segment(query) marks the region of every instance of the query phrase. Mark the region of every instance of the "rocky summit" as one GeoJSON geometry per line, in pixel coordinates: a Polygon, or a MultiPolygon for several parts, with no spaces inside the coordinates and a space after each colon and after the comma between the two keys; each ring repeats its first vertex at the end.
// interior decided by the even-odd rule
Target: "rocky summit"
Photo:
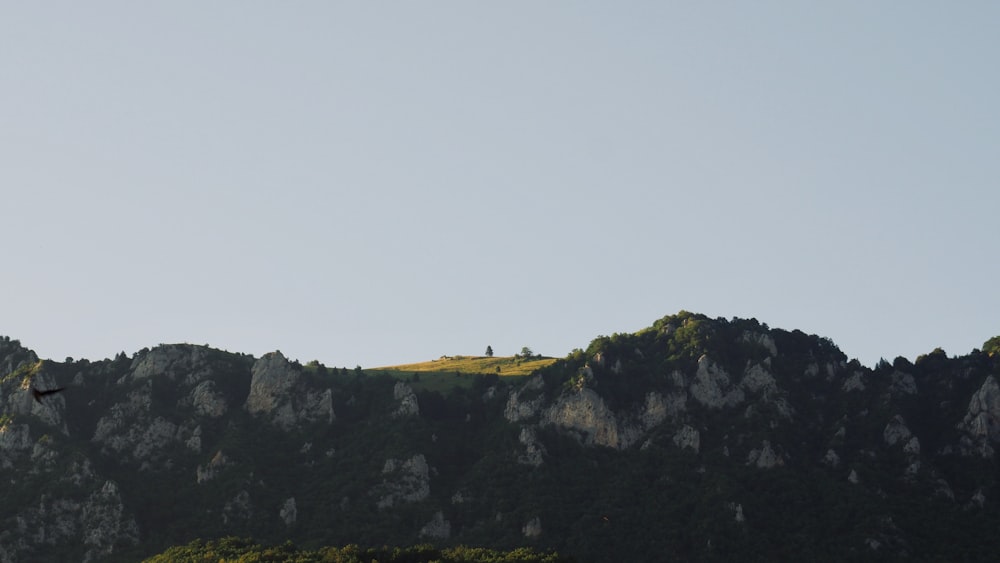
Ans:
{"type": "Polygon", "coordinates": [[[1000,549],[1000,493],[997,451],[1000,435],[1000,339],[959,357],[935,349],[913,361],[900,357],[869,368],[847,358],[828,338],[772,328],[753,319],[714,319],[682,311],[635,333],[603,336],[528,377],[460,376],[461,385],[432,385],[435,376],[303,365],[276,352],[257,357],[187,344],[164,345],[99,361],[42,359],[15,339],[0,339],[0,561],[135,561],[192,540],[239,536],[267,543],[293,542],[303,545],[464,545],[508,549],[520,546],[550,549],[582,561],[803,560],[991,560],[1000,549]],[[66,388],[38,398],[31,391],[66,388]]]}

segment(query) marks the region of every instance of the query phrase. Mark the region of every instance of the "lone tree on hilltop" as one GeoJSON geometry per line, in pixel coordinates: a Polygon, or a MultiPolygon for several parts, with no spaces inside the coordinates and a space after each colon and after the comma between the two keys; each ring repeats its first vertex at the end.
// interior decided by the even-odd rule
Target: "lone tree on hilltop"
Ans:
{"type": "Polygon", "coordinates": [[[533,357],[534,353],[528,346],[524,346],[521,350],[520,355],[525,358],[529,358],[533,357]]]}
{"type": "Polygon", "coordinates": [[[485,355],[488,357],[493,357],[494,353],[492,347],[488,345],[485,351],[485,355]]]}

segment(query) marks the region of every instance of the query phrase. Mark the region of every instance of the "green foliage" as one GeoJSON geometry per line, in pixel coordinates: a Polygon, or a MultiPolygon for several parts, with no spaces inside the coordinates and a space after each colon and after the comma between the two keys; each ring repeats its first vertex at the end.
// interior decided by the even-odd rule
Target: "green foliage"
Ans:
{"type": "Polygon", "coordinates": [[[362,548],[354,544],[343,547],[324,547],[313,550],[302,550],[288,542],[275,546],[261,545],[250,539],[227,537],[214,541],[196,540],[184,546],[171,547],[162,553],[146,559],[144,563],[261,563],[268,562],[307,563],[367,563],[376,561],[380,563],[567,563],[572,561],[553,552],[539,552],[531,548],[521,547],[507,551],[482,548],[459,546],[439,550],[430,545],[421,545],[403,548],[381,547],[362,548]]]}
{"type": "Polygon", "coordinates": [[[29,363],[27,362],[22,362],[20,366],[0,379],[0,383],[11,381],[22,382],[31,379],[40,371],[44,364],[42,360],[29,363]]]}
{"type": "Polygon", "coordinates": [[[1000,354],[1000,336],[994,336],[985,342],[982,347],[982,351],[987,354],[991,356],[998,354],[1000,354]]]}
{"type": "MultiPolygon", "coordinates": [[[[998,548],[1000,479],[995,459],[941,452],[967,438],[960,429],[971,397],[998,367],[986,353],[951,359],[937,350],[911,363],[901,357],[869,369],[851,361],[827,338],[767,327],[753,319],[715,319],[681,311],[637,332],[601,336],[561,360],[456,356],[425,363],[366,370],[292,364],[302,396],[329,397],[336,418],[284,427],[244,409],[253,358],[195,346],[187,350],[206,360],[198,373],[157,374],[139,381],[127,376],[134,362],[122,357],[101,362],[36,365],[28,352],[16,349],[19,378],[36,369],[71,387],[64,407],[68,434],[32,415],[1,415],[0,423],[31,424],[30,445],[20,457],[5,450],[0,478],[11,485],[0,490],[0,540],[26,512],[64,498],[81,505],[108,480],[118,484],[125,513],[136,519],[143,544],[117,547],[110,560],[135,561],[161,550],[148,561],[562,561],[561,552],[587,561],[832,560],[908,557],[932,560],[987,560],[998,548]],[[593,390],[614,414],[619,434],[641,434],[623,449],[583,445],[587,430],[540,423],[542,416],[511,423],[505,415],[515,390],[521,403],[537,401],[543,409],[581,389],[593,390]],[[702,355],[724,370],[732,388],[757,367],[775,379],[773,387],[745,391],[745,400],[735,407],[709,408],[690,392],[702,355]],[[90,439],[115,415],[123,433],[142,434],[156,417],[175,425],[177,437],[143,460],[90,439]],[[381,508],[376,504],[400,474],[391,470],[421,455],[428,466],[426,497],[381,508]],[[222,416],[201,414],[191,400],[194,375],[207,378],[229,408],[222,416]],[[898,414],[921,442],[919,455],[885,445],[885,424],[898,414]],[[647,397],[655,394],[683,405],[654,426],[643,427],[647,397]],[[451,538],[418,547],[420,529],[439,513],[450,523],[451,538]],[[394,387],[406,380],[416,393],[420,415],[399,416],[394,387]],[[750,457],[767,440],[783,464],[769,469],[758,468],[750,457]],[[59,468],[91,462],[94,478],[80,486],[59,468]],[[685,425],[699,432],[700,449],[680,448],[675,437],[685,425]],[[544,463],[526,464],[526,430],[534,432],[544,463]],[[279,518],[279,509],[294,497],[299,517],[289,525],[279,518]],[[195,479],[221,453],[226,460],[205,483],[195,479]],[[539,519],[543,532],[526,538],[525,524],[539,519]],[[864,390],[843,391],[849,378],[864,382],[864,390]],[[981,508],[968,502],[978,490],[989,500],[981,508]],[[937,492],[938,481],[946,481],[955,499],[937,492]],[[840,457],[836,466],[822,461],[832,449],[840,457]],[[915,460],[921,463],[915,478],[904,476],[915,460]],[[878,539],[883,551],[872,552],[866,540],[878,539]],[[246,513],[232,508],[239,498],[246,500],[246,513]],[[908,380],[920,393],[899,391],[908,380]],[[136,407],[148,391],[149,409],[136,407]],[[187,444],[197,427],[198,447],[187,444]],[[779,399],[792,408],[782,414],[779,399]]],[[[31,555],[27,560],[80,560],[83,548],[64,544],[31,555]]],[[[983,351],[996,350],[993,338],[983,351]]]]}

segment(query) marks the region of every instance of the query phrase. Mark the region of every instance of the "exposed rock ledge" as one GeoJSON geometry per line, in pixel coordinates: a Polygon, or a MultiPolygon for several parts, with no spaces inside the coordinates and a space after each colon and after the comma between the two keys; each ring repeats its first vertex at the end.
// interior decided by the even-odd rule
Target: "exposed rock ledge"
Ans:
{"type": "Polygon", "coordinates": [[[405,461],[394,459],[386,460],[382,472],[386,479],[373,492],[380,496],[375,505],[381,509],[391,507],[402,502],[415,502],[427,499],[430,494],[430,469],[423,454],[418,454],[405,461]]]}
{"type": "Polygon", "coordinates": [[[1000,442],[1000,386],[994,376],[990,375],[985,380],[981,387],[971,397],[966,415],[958,427],[969,435],[963,439],[961,447],[962,452],[967,455],[975,453],[987,458],[992,458],[994,454],[993,443],[1000,442]]]}
{"type": "Polygon", "coordinates": [[[244,406],[249,413],[269,416],[272,422],[287,430],[300,423],[322,421],[332,423],[335,418],[332,403],[332,394],[330,390],[307,390],[302,388],[300,370],[295,367],[279,352],[271,352],[263,356],[254,363],[251,372],[250,392],[244,406]]]}

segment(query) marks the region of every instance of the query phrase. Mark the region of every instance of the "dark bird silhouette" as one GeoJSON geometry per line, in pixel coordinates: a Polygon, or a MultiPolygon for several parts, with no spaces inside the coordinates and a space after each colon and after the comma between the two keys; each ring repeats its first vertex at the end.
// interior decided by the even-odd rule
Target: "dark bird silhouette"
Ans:
{"type": "Polygon", "coordinates": [[[41,398],[44,396],[56,393],[64,390],[66,388],[62,387],[51,389],[43,390],[39,390],[33,387],[31,389],[32,395],[35,401],[41,403],[41,398]]]}

